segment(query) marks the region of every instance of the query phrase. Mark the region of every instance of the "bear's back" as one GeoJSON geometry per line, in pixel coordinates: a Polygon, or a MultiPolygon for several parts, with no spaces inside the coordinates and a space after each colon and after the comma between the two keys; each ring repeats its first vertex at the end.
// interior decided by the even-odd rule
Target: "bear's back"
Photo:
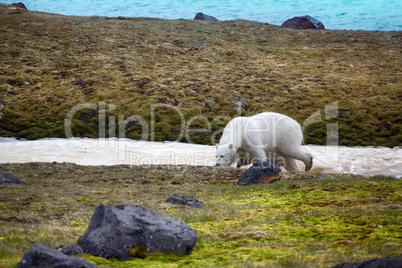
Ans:
{"type": "Polygon", "coordinates": [[[281,143],[289,138],[301,143],[303,138],[300,125],[298,122],[287,116],[282,114],[271,112],[264,112],[250,117],[245,121],[243,123],[243,133],[248,136],[248,140],[258,138],[252,136],[259,136],[260,142],[266,144],[274,146],[281,143]]]}
{"type": "Polygon", "coordinates": [[[251,120],[254,122],[261,122],[268,123],[271,129],[277,129],[278,127],[282,127],[286,126],[294,128],[300,128],[300,124],[298,122],[291,118],[285,115],[273,112],[262,112],[264,113],[257,114],[251,117],[249,117],[249,120],[251,120]]]}

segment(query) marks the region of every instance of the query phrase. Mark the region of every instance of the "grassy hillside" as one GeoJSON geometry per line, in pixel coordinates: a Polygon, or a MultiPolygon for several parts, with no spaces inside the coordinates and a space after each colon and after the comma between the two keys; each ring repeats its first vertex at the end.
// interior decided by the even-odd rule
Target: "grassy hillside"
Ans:
{"type": "Polygon", "coordinates": [[[64,125],[67,114],[74,108],[71,127],[73,135],[90,137],[125,136],[136,139],[175,140],[207,144],[213,143],[220,135],[215,132],[227,124],[227,119],[239,115],[250,115],[264,111],[271,111],[287,114],[302,124],[307,121],[304,131],[306,143],[327,144],[327,123],[338,123],[340,145],[367,145],[396,146],[402,144],[402,101],[401,32],[381,32],[281,29],[277,26],[241,20],[220,22],[134,18],[70,17],[19,10],[0,3],[0,104],[2,116],[0,120],[0,135],[31,139],[46,137],[66,137],[64,125]],[[336,113],[329,111],[336,107],[336,113]]]}
{"type": "Polygon", "coordinates": [[[361,262],[366,259],[396,256],[402,256],[402,180],[385,176],[365,177],[349,175],[335,175],[329,178],[318,178],[312,173],[285,175],[281,181],[273,184],[241,187],[233,185],[241,174],[241,169],[227,168],[171,166],[113,166],[85,167],[72,164],[29,163],[25,164],[1,164],[0,170],[19,176],[25,184],[0,186],[0,267],[15,267],[34,242],[41,242],[50,247],[75,244],[88,226],[90,218],[98,204],[137,204],[177,218],[191,225],[198,233],[197,245],[190,256],[158,254],[150,254],[144,259],[135,258],[131,261],[121,262],[83,255],[87,259],[102,267],[293,267],[328,267],[345,262],[361,262]],[[196,198],[204,204],[204,208],[183,207],[164,202],[171,193],[196,198]]]}

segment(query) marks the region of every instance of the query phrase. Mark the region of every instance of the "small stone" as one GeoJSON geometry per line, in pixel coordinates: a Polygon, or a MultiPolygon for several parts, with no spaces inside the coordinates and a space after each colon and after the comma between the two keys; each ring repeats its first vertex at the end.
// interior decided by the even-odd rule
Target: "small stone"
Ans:
{"type": "Polygon", "coordinates": [[[324,24],[320,21],[315,18],[308,15],[304,16],[298,17],[295,17],[284,22],[280,27],[283,28],[304,29],[325,29],[324,24]]]}
{"type": "Polygon", "coordinates": [[[201,208],[203,207],[203,204],[196,199],[188,197],[180,196],[174,194],[170,196],[169,196],[166,202],[174,204],[188,205],[189,206],[201,208]]]}
{"type": "Polygon", "coordinates": [[[212,16],[207,15],[202,13],[203,12],[199,12],[199,14],[198,12],[194,18],[194,20],[205,20],[218,21],[218,19],[212,16]]]}
{"type": "Polygon", "coordinates": [[[9,173],[6,173],[0,172],[0,185],[3,184],[21,184],[22,182],[19,178],[9,173]]]}
{"type": "Polygon", "coordinates": [[[255,163],[247,170],[242,174],[236,184],[239,185],[264,184],[270,184],[276,182],[280,180],[279,172],[280,173],[279,168],[275,165],[267,161],[259,162],[255,163]]]}
{"type": "Polygon", "coordinates": [[[75,268],[77,267],[84,268],[97,267],[91,263],[80,257],[74,257],[68,256],[64,254],[60,251],[56,249],[49,248],[42,244],[38,243],[34,243],[29,251],[23,256],[22,260],[18,263],[17,268],[33,268],[54,267],[75,268]]]}
{"type": "Polygon", "coordinates": [[[19,8],[23,9],[28,10],[26,6],[21,2],[17,2],[19,3],[12,3],[11,5],[16,7],[19,8]]]}
{"type": "Polygon", "coordinates": [[[398,268],[402,267],[402,258],[396,257],[390,257],[392,258],[387,258],[375,259],[367,260],[361,263],[343,263],[332,267],[333,268],[398,268]]]}
{"type": "Polygon", "coordinates": [[[315,178],[316,179],[328,179],[333,178],[325,174],[321,173],[322,174],[318,174],[315,178]]]}
{"type": "Polygon", "coordinates": [[[211,45],[207,43],[195,43],[197,44],[192,44],[185,47],[186,48],[196,48],[207,47],[211,47],[211,45]]]}

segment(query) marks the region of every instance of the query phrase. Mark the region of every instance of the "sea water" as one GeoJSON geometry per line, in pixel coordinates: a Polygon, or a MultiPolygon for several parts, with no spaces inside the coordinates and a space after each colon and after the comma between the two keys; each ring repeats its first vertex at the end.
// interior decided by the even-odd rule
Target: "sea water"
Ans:
{"type": "MultiPolygon", "coordinates": [[[[171,19],[193,19],[198,11],[215,17],[220,20],[231,20],[242,19],[280,25],[286,20],[295,16],[311,15],[324,23],[326,29],[381,31],[402,31],[402,0],[396,0],[217,0],[213,1],[209,0],[133,0],[42,0],[22,0],[29,10],[68,15],[84,16],[131,17],[145,17],[171,19]]],[[[14,0],[0,0],[0,2],[9,4],[18,1],[14,0]]]]}

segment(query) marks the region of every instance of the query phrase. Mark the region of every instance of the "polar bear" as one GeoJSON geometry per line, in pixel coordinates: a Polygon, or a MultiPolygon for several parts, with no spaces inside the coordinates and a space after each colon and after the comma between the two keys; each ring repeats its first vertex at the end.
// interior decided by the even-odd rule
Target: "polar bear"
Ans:
{"type": "Polygon", "coordinates": [[[279,166],[283,166],[287,171],[292,173],[298,171],[296,159],[301,160],[305,165],[305,171],[309,171],[312,166],[312,156],[301,145],[303,141],[303,136],[300,124],[288,116],[277,113],[269,112],[265,112],[249,117],[237,117],[230,121],[224,129],[220,140],[216,150],[217,165],[228,166],[235,164],[239,167],[245,165],[258,161],[263,161],[267,160],[279,166]]]}

